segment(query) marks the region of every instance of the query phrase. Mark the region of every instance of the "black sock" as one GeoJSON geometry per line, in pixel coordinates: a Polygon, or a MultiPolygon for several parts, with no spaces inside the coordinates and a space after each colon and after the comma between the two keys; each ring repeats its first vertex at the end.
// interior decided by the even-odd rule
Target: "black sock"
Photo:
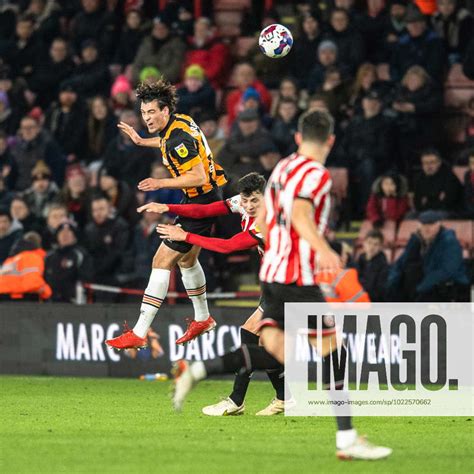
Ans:
{"type": "Polygon", "coordinates": [[[285,400],[285,388],[284,369],[281,365],[280,368],[275,370],[267,370],[267,375],[273,386],[275,390],[277,399],[283,401],[285,400]]]}
{"type": "MultiPolygon", "coordinates": [[[[252,373],[246,371],[241,373],[237,373],[234,381],[233,390],[230,396],[229,396],[237,406],[241,406],[245,398],[252,373]]],[[[243,328],[240,328],[241,344],[250,345],[258,345],[259,336],[250,332],[243,328]]]]}
{"type": "Polygon", "coordinates": [[[258,370],[277,369],[281,364],[262,347],[257,345],[247,345],[243,344],[240,348],[225,354],[221,357],[212,360],[204,361],[204,365],[206,369],[207,375],[226,374],[246,372],[253,372],[253,370],[258,370]]]}
{"type": "MultiPolygon", "coordinates": [[[[344,383],[344,375],[347,353],[346,348],[341,345],[340,352],[341,365],[337,360],[337,353],[335,351],[323,357],[323,385],[329,389],[331,382],[331,368],[334,374],[335,390],[344,390],[343,381],[344,383]],[[333,366],[329,365],[332,359],[333,366]]],[[[349,416],[336,416],[336,421],[338,430],[348,430],[352,429],[352,418],[349,416]]]]}

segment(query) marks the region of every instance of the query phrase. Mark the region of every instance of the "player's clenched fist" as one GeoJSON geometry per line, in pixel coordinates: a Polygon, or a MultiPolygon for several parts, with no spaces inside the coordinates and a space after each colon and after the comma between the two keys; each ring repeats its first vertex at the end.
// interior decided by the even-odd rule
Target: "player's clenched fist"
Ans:
{"type": "Polygon", "coordinates": [[[186,241],[187,232],[183,230],[180,226],[160,224],[156,228],[157,231],[162,239],[168,239],[174,241],[186,241]]]}
{"type": "Polygon", "coordinates": [[[169,211],[169,207],[165,204],[157,203],[150,202],[142,206],[137,209],[137,212],[141,213],[145,211],[145,212],[149,212],[160,213],[160,214],[165,213],[169,211]]]}
{"type": "Polygon", "coordinates": [[[138,185],[138,189],[141,191],[153,191],[157,190],[161,188],[159,179],[151,178],[147,178],[147,179],[140,181],[138,185]]]}

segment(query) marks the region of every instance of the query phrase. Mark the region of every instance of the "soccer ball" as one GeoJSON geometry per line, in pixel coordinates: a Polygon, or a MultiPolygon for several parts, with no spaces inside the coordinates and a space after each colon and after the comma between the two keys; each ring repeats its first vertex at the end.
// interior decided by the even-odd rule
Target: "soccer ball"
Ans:
{"type": "Polygon", "coordinates": [[[262,30],[259,36],[259,46],[261,50],[267,57],[274,58],[282,58],[288,54],[293,44],[293,38],[289,30],[284,26],[280,24],[272,24],[262,30]]]}

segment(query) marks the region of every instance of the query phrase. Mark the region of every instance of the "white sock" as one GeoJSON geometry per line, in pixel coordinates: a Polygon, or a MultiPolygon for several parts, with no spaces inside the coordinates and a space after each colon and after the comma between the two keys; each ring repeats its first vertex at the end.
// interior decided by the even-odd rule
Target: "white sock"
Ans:
{"type": "Polygon", "coordinates": [[[203,362],[201,361],[196,361],[198,362],[193,362],[190,366],[191,376],[192,374],[193,379],[199,381],[204,379],[207,377],[207,373],[203,362]]]}
{"type": "Polygon", "coordinates": [[[144,338],[168,291],[170,276],[170,270],[152,268],[148,284],[143,297],[140,309],[140,316],[132,331],[137,335],[144,338]]]}
{"type": "Polygon", "coordinates": [[[357,431],[354,429],[350,429],[348,430],[340,430],[336,432],[336,445],[337,449],[344,449],[352,445],[355,441],[357,437],[357,431]]]}
{"type": "Polygon", "coordinates": [[[206,286],[206,280],[204,272],[198,260],[192,268],[180,268],[181,270],[182,280],[187,293],[193,304],[196,321],[204,321],[210,316],[207,303],[206,286]]]}

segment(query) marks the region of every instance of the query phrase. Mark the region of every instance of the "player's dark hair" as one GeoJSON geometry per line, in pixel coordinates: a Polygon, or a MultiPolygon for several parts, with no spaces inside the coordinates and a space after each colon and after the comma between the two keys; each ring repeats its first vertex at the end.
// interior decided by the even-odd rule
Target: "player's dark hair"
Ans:
{"type": "Polygon", "coordinates": [[[371,238],[373,238],[379,240],[383,245],[384,241],[384,237],[381,231],[377,229],[373,229],[367,233],[365,237],[366,239],[371,238]]]}
{"type": "Polygon", "coordinates": [[[326,111],[313,110],[305,113],[298,119],[298,130],[302,135],[303,141],[309,141],[324,144],[333,133],[334,129],[334,118],[326,111]]]}
{"type": "Polygon", "coordinates": [[[265,178],[257,172],[252,172],[239,179],[238,184],[238,192],[246,196],[250,196],[253,192],[258,192],[263,194],[265,188],[266,182],[265,178]]]}
{"type": "Polygon", "coordinates": [[[137,88],[136,93],[137,98],[145,103],[149,103],[155,100],[158,102],[160,110],[167,106],[171,114],[175,112],[177,99],[176,88],[170,83],[160,78],[159,80],[151,84],[144,82],[140,83],[137,88]]]}

